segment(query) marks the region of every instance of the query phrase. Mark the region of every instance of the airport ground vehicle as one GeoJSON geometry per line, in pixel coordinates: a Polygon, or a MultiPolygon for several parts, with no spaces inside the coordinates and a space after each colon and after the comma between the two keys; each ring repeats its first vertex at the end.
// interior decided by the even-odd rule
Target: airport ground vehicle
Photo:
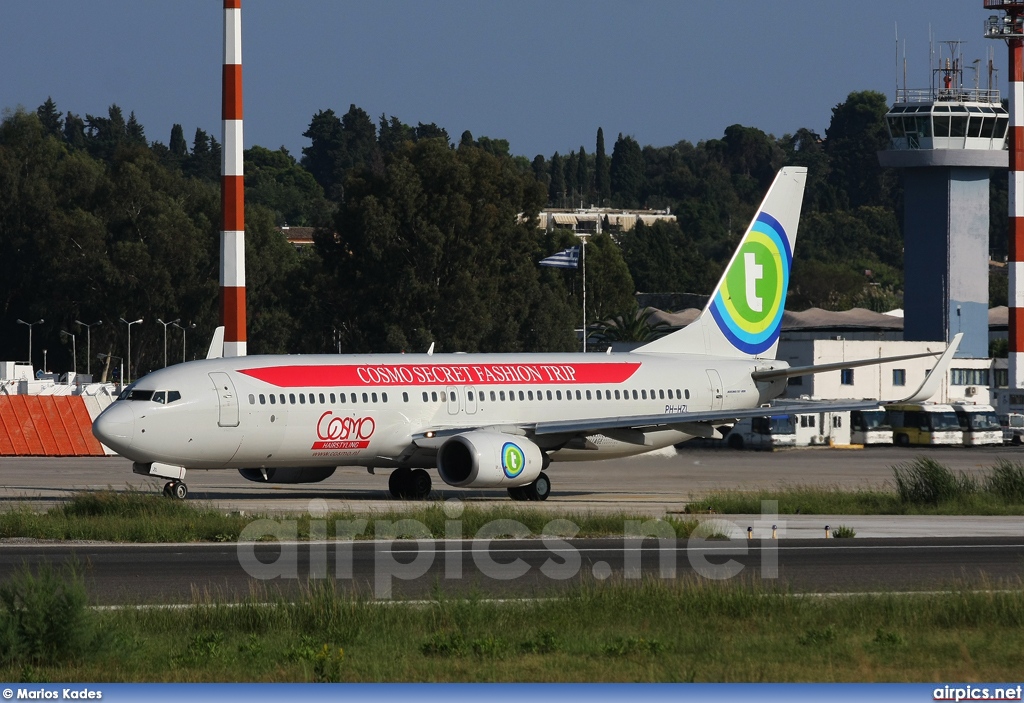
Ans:
{"type": "Polygon", "coordinates": [[[782,447],[792,447],[796,445],[796,432],[794,416],[786,414],[764,417],[746,418],[739,421],[728,433],[725,437],[726,444],[729,448],[738,449],[750,449],[769,450],[782,447]]]}
{"type": "Polygon", "coordinates": [[[968,446],[997,445],[1003,444],[1003,432],[994,408],[990,405],[971,403],[956,403],[952,405],[962,431],[963,445],[968,446]]]}
{"type": "Polygon", "coordinates": [[[1024,440],[1024,415],[1017,413],[1010,413],[999,417],[1003,438],[1003,442],[1014,445],[1020,445],[1024,440]]]}
{"type": "Polygon", "coordinates": [[[887,416],[886,410],[881,407],[873,409],[851,411],[850,417],[851,429],[851,440],[852,444],[868,445],[891,444],[893,440],[892,429],[887,416]]]}
{"type": "Polygon", "coordinates": [[[944,404],[918,403],[920,404],[897,404],[885,406],[892,429],[892,443],[901,446],[926,446],[947,445],[954,446],[963,444],[963,434],[953,406],[944,404]]]}

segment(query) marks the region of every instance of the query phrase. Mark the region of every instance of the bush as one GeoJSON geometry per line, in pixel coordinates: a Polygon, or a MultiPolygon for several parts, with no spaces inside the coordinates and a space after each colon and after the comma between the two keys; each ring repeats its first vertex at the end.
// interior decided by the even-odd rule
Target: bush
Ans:
{"type": "Polygon", "coordinates": [[[1000,458],[988,479],[986,487],[988,491],[999,496],[1008,502],[1017,503],[1024,503],[1024,466],[1019,462],[1013,462],[1000,458]]]}
{"type": "Polygon", "coordinates": [[[68,567],[63,575],[56,572],[50,564],[44,563],[35,576],[26,565],[0,588],[0,660],[8,663],[17,661],[52,664],[71,660],[80,656],[92,645],[95,638],[91,617],[87,610],[87,597],[83,579],[74,567],[68,567]]]}
{"type": "Polygon", "coordinates": [[[833,530],[832,535],[835,539],[846,538],[854,538],[856,534],[855,530],[848,526],[838,526],[833,530]]]}
{"type": "Polygon", "coordinates": [[[978,488],[976,479],[962,472],[955,474],[945,466],[931,458],[921,457],[910,463],[899,464],[893,467],[894,480],[900,500],[905,503],[936,505],[942,502],[959,500],[977,492],[978,488]]]}

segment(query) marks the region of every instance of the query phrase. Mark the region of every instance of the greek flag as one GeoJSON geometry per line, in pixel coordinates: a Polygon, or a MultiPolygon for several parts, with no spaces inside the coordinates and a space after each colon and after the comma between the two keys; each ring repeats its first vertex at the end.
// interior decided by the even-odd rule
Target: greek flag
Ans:
{"type": "Polygon", "coordinates": [[[539,263],[540,266],[544,266],[562,268],[578,268],[580,251],[580,246],[575,246],[543,259],[539,263]]]}

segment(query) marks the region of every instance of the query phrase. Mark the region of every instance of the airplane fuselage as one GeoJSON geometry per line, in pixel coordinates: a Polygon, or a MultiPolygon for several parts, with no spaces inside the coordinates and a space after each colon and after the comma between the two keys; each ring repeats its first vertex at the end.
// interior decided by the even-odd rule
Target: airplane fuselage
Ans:
{"type": "MultiPolygon", "coordinates": [[[[103,413],[98,423],[106,442],[117,452],[137,463],[157,462],[195,469],[343,466],[433,466],[432,454],[410,451],[415,440],[429,434],[480,427],[515,432],[534,423],[641,415],[674,414],[756,407],[777,395],[781,388],[751,381],[751,372],[761,364],[757,360],[715,359],[690,355],[607,354],[489,354],[403,355],[260,356],[203,360],[171,367],[148,374],[103,413]]],[[[573,444],[558,436],[539,442],[553,461],[600,459],[638,454],[692,438],[693,434],[676,429],[661,429],[627,441],[605,434],[589,435],[585,444],[573,444]]]]}

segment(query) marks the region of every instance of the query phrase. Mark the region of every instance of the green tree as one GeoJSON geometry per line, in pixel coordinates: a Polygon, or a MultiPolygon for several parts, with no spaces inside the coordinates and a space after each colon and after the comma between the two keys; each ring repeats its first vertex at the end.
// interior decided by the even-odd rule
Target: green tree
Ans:
{"type": "Polygon", "coordinates": [[[853,208],[865,205],[884,205],[882,170],[877,158],[877,152],[887,148],[889,140],[884,117],[888,109],[885,95],[875,91],[850,92],[846,100],[833,108],[831,121],[826,133],[825,149],[830,158],[830,180],[839,192],[845,194],[846,205],[853,208]]]}
{"type": "Polygon", "coordinates": [[[245,151],[245,175],[246,203],[263,205],[273,212],[273,218],[277,225],[308,226],[322,226],[327,224],[332,210],[330,203],[326,200],[322,188],[308,171],[302,168],[284,147],[273,152],[257,145],[245,151]]]}
{"type": "Polygon", "coordinates": [[[628,208],[637,208],[641,203],[645,189],[645,166],[641,148],[635,139],[629,136],[624,136],[620,133],[613,149],[610,168],[610,181],[612,196],[617,205],[628,208]]]}
{"type": "Polygon", "coordinates": [[[620,249],[608,234],[602,233],[591,237],[586,245],[587,301],[587,321],[599,320],[635,304],[635,290],[634,283],[620,249]]]}
{"type": "Polygon", "coordinates": [[[595,188],[597,195],[599,205],[605,205],[611,196],[611,190],[609,168],[610,168],[606,154],[603,130],[600,126],[597,132],[596,142],[595,163],[595,188]]]}
{"type": "Polygon", "coordinates": [[[56,105],[50,96],[37,110],[37,115],[46,133],[56,137],[62,137],[64,127],[61,113],[57,110],[56,105]]]}
{"type": "Polygon", "coordinates": [[[564,207],[565,200],[567,193],[567,187],[565,177],[564,161],[558,152],[555,152],[550,161],[550,182],[548,190],[548,201],[555,207],[564,207]]]}

